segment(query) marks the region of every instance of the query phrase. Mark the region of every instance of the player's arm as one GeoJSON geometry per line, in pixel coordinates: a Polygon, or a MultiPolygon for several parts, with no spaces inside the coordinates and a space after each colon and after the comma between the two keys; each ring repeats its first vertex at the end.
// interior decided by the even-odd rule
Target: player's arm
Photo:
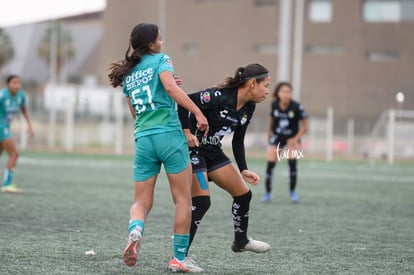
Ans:
{"type": "Polygon", "coordinates": [[[307,130],[308,124],[307,118],[305,118],[301,120],[297,123],[300,123],[299,129],[295,136],[292,137],[287,140],[287,145],[290,150],[298,150],[299,146],[299,142],[301,138],[307,130]]]}
{"type": "Polygon", "coordinates": [[[21,109],[21,111],[27,123],[28,126],[27,131],[28,134],[30,138],[31,137],[35,134],[34,133],[32,126],[30,117],[28,112],[26,106],[22,106],[21,109]]]}
{"type": "Polygon", "coordinates": [[[244,140],[247,128],[248,123],[247,123],[241,127],[236,129],[233,135],[232,144],[232,148],[234,157],[241,174],[244,179],[245,180],[254,186],[258,184],[260,177],[255,173],[249,170],[248,169],[245,154],[244,140]]]}
{"type": "Polygon", "coordinates": [[[308,127],[308,116],[304,109],[302,105],[299,105],[298,113],[299,117],[299,129],[295,136],[291,138],[291,142],[297,144],[298,144],[299,141],[306,132],[308,127]]]}
{"type": "Polygon", "coordinates": [[[308,120],[309,119],[305,118],[301,120],[300,121],[300,127],[297,134],[295,135],[295,139],[297,139],[299,141],[301,138],[306,132],[308,128],[308,120]]]}
{"type": "Polygon", "coordinates": [[[268,136],[268,139],[269,141],[272,135],[273,129],[272,130],[273,126],[273,117],[271,116],[269,117],[268,130],[268,134],[267,132],[268,136]]]}
{"type": "MultiPolygon", "coordinates": [[[[190,129],[190,123],[189,119],[190,115],[190,111],[182,106],[183,105],[178,104],[178,114],[180,121],[182,125],[182,129],[190,129]]],[[[186,95],[191,99],[191,101],[195,103],[199,109],[203,109],[202,108],[197,100],[198,95],[199,93],[197,92],[195,93],[190,94],[186,95]]]]}
{"type": "Polygon", "coordinates": [[[197,106],[187,95],[176,83],[172,74],[170,71],[162,71],[159,75],[161,81],[165,89],[169,96],[179,104],[194,114],[197,121],[197,128],[198,128],[206,133],[208,132],[208,121],[197,106]]]}
{"type": "MultiPolygon", "coordinates": [[[[199,145],[197,137],[191,133],[190,126],[190,112],[186,109],[180,105],[178,105],[178,114],[182,127],[184,135],[185,134],[187,141],[189,147],[195,147],[199,145]]],[[[194,103],[194,100],[190,97],[193,101],[194,103]]]]}
{"type": "Polygon", "coordinates": [[[274,102],[273,104],[272,102],[270,110],[271,109],[269,116],[268,129],[267,135],[268,133],[268,141],[269,141],[273,133],[273,129],[274,121],[273,117],[274,107],[273,108],[274,104],[274,102]]]}
{"type": "Polygon", "coordinates": [[[134,120],[136,119],[136,113],[134,107],[132,105],[131,101],[129,97],[126,97],[127,103],[131,114],[134,120]]]}

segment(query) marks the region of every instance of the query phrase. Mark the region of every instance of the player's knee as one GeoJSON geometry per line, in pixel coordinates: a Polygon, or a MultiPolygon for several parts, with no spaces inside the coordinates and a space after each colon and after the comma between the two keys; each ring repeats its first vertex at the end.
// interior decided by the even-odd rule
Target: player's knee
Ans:
{"type": "Polygon", "coordinates": [[[250,202],[252,198],[252,193],[250,189],[248,192],[243,195],[239,196],[238,196],[233,197],[234,204],[235,203],[241,205],[246,205],[250,204],[250,202]]]}
{"type": "Polygon", "coordinates": [[[18,151],[16,150],[14,150],[9,153],[9,158],[14,160],[18,160],[17,159],[19,155],[18,151]]]}
{"type": "Polygon", "coordinates": [[[207,212],[211,204],[210,196],[200,196],[192,198],[192,212],[198,211],[196,212],[202,213],[202,215],[207,212]]]}

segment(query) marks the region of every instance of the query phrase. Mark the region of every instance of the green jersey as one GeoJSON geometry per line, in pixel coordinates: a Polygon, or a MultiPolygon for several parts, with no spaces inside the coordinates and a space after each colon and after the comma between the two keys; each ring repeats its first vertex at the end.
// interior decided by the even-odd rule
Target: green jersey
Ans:
{"type": "Polygon", "coordinates": [[[20,108],[25,106],[26,104],[26,100],[24,92],[20,89],[14,97],[10,92],[8,88],[5,88],[0,91],[0,126],[9,126],[14,116],[19,110],[20,108]]]}
{"type": "Polygon", "coordinates": [[[162,53],[156,54],[147,54],[143,56],[141,60],[126,76],[123,83],[123,91],[126,97],[129,97],[136,114],[135,128],[134,135],[135,139],[139,137],[159,133],[173,131],[181,128],[181,126],[175,106],[175,102],[167,93],[159,78],[159,74],[165,71],[170,71],[173,75],[174,71],[170,57],[162,53]]]}

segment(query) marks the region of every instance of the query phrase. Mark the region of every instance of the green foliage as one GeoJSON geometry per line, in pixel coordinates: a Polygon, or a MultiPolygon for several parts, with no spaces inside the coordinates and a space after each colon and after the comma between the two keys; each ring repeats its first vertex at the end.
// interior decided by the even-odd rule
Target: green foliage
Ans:
{"type": "Polygon", "coordinates": [[[59,74],[64,63],[72,59],[75,55],[75,51],[73,45],[73,41],[72,34],[69,30],[65,29],[63,25],[60,21],[50,23],[37,49],[38,55],[40,57],[50,66],[51,43],[52,33],[57,39],[56,52],[57,74],[59,74]]]}
{"type": "Polygon", "coordinates": [[[11,39],[9,35],[1,28],[0,29],[0,69],[12,59],[14,55],[14,51],[11,39]]]}

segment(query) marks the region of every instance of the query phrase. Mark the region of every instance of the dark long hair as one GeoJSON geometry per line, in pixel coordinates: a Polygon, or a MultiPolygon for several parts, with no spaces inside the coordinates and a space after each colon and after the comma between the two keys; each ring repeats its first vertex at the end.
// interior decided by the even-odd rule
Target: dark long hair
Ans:
{"type": "Polygon", "coordinates": [[[159,27],[154,24],[142,23],[135,26],[132,31],[130,37],[129,45],[127,51],[126,51],[124,60],[119,61],[111,64],[110,67],[110,72],[108,75],[111,85],[114,87],[122,86],[125,77],[128,72],[140,62],[143,55],[150,52],[149,44],[155,42],[158,36],[159,31],[159,27]]]}
{"type": "Polygon", "coordinates": [[[232,77],[227,77],[224,81],[224,82],[219,84],[217,88],[226,88],[241,87],[249,80],[253,78],[256,78],[257,83],[261,82],[263,80],[267,77],[269,76],[269,72],[266,68],[259,64],[255,63],[254,64],[250,64],[245,67],[239,67],[236,71],[234,76],[232,77]]]}
{"type": "Polygon", "coordinates": [[[272,96],[274,98],[272,99],[280,100],[279,96],[279,92],[282,87],[285,86],[289,87],[292,91],[292,85],[288,82],[279,82],[275,88],[272,96]]]}
{"type": "Polygon", "coordinates": [[[13,75],[9,75],[6,79],[6,83],[8,84],[15,78],[19,78],[19,76],[15,74],[11,74],[13,75]]]}

